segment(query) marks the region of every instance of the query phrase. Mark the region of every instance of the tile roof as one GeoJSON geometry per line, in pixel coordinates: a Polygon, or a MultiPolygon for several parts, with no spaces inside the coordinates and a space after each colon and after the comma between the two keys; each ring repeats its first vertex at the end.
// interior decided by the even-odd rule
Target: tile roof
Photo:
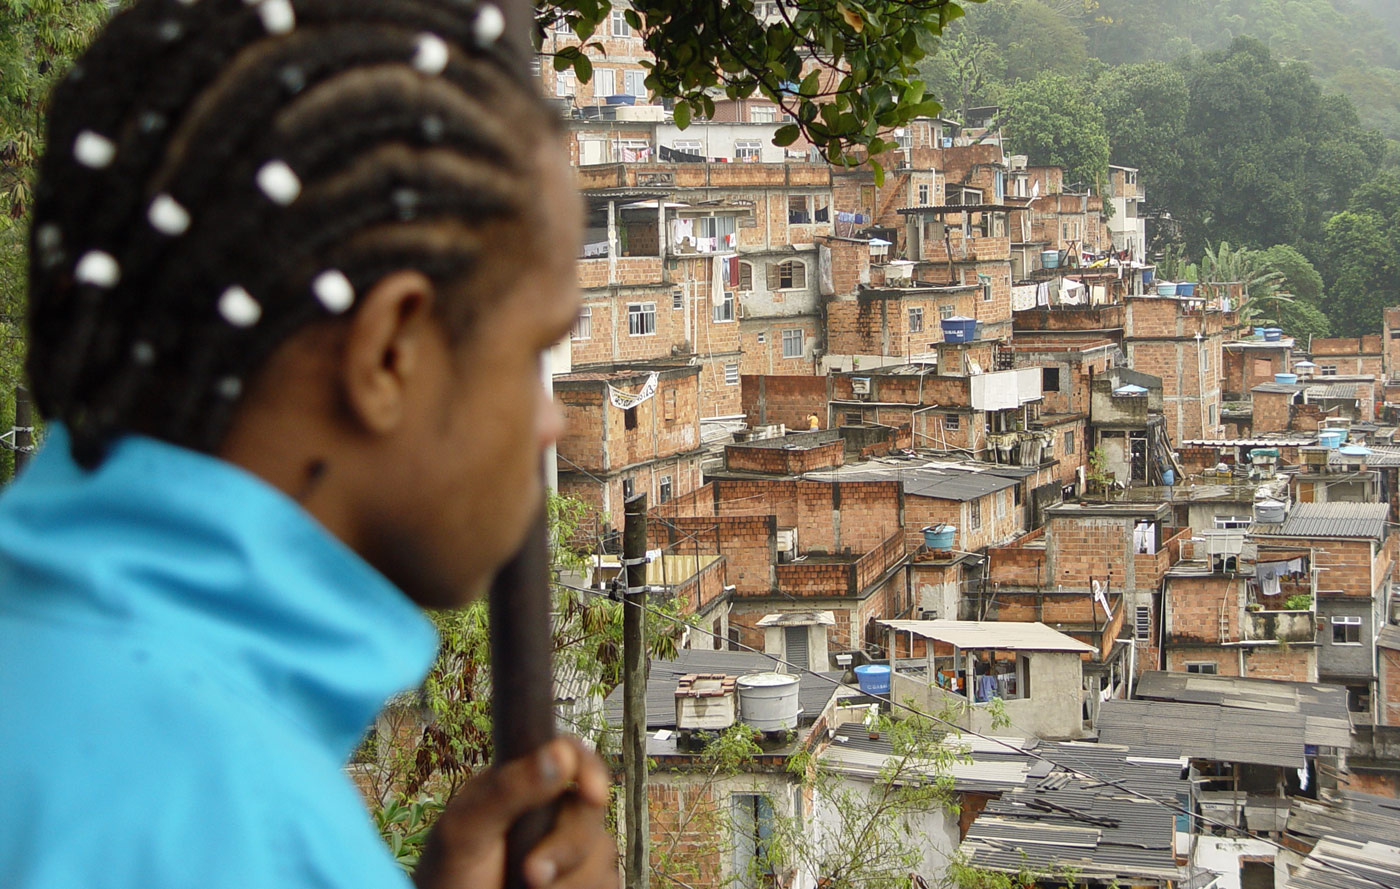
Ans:
{"type": "Polygon", "coordinates": [[[1378,540],[1384,539],[1389,506],[1383,503],[1366,503],[1336,502],[1332,503],[1303,503],[1295,504],[1277,532],[1273,532],[1280,536],[1313,537],[1367,538],[1378,540]]]}
{"type": "Polygon", "coordinates": [[[1265,679],[1157,671],[1144,672],[1134,688],[1135,697],[1144,699],[1195,704],[1209,704],[1249,711],[1265,711],[1303,714],[1305,720],[1304,739],[1307,744],[1345,748],[1351,747],[1351,721],[1347,705],[1347,691],[1339,686],[1265,679]]]}
{"type": "Polygon", "coordinates": [[[1100,707],[1098,727],[1101,740],[1106,743],[1127,745],[1139,750],[1203,760],[1298,768],[1305,766],[1306,718],[1300,713],[1248,710],[1216,705],[1134,700],[1109,700],[1100,707]]]}

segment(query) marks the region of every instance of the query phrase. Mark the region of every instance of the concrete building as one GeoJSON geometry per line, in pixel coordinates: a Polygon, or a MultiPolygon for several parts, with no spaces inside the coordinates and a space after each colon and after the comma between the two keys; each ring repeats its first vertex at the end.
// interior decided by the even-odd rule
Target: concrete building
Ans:
{"type": "Polygon", "coordinates": [[[1129,257],[1140,260],[1146,258],[1146,245],[1145,220],[1142,211],[1145,198],[1138,180],[1138,168],[1109,165],[1108,194],[1112,213],[1107,225],[1114,250],[1128,253],[1129,257]]]}

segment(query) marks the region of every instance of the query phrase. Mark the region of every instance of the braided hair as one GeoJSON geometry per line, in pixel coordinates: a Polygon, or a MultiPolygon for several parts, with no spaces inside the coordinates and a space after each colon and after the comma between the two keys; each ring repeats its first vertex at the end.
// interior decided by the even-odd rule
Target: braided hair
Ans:
{"type": "Polygon", "coordinates": [[[52,95],[47,155],[40,166],[31,239],[29,376],[40,411],[68,426],[77,461],[95,467],[112,438],[133,430],[206,452],[217,449],[246,384],[280,342],[306,325],[347,313],[360,295],[393,270],[416,269],[451,293],[443,310],[449,331],[461,334],[494,293],[483,257],[522,236],[544,210],[534,184],[534,150],[559,124],[497,40],[504,26],[498,8],[476,0],[141,0],[115,18],[52,95]]]}

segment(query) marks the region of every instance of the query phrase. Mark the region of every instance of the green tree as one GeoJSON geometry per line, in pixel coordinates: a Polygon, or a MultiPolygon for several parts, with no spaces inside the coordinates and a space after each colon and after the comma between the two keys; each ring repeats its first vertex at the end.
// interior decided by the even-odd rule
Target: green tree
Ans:
{"type": "Polygon", "coordinates": [[[1109,144],[1103,117],[1086,83],[1058,74],[1043,74],[1033,79],[1018,83],[1007,89],[1003,102],[1004,134],[1014,152],[1028,155],[1032,164],[1055,164],[1066,167],[1067,181],[1100,185],[1106,175],[1109,156],[1109,144]]]}
{"type": "Polygon", "coordinates": [[[1329,219],[1324,227],[1321,261],[1327,286],[1329,316],[1338,335],[1354,336],[1373,332],[1381,328],[1384,307],[1395,305],[1400,298],[1400,268],[1396,261],[1397,239],[1395,225],[1375,210],[1361,209],[1342,212],[1329,219]]]}
{"type": "Polygon", "coordinates": [[[1096,101],[1102,113],[1110,147],[1111,163],[1139,168],[1139,180],[1149,201],[1153,201],[1166,183],[1181,175],[1185,162],[1181,149],[1189,97],[1185,76],[1178,70],[1160,61],[1107,69],[1099,77],[1095,85],[1096,101]]]}
{"type": "Polygon", "coordinates": [[[1282,276],[1281,287],[1300,301],[1314,307],[1321,307],[1323,300],[1323,282],[1320,274],[1307,257],[1294,247],[1287,245],[1275,245],[1261,252],[1262,263],[1282,276]]]}

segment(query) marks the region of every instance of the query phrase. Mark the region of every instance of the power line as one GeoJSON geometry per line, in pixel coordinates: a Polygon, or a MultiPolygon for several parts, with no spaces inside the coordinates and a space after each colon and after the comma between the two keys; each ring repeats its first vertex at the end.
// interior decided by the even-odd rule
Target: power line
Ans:
{"type": "MultiPolygon", "coordinates": [[[[913,706],[898,702],[888,695],[868,694],[892,707],[946,726],[956,731],[1002,747],[1014,753],[1046,763],[1087,781],[1116,788],[1129,795],[1163,808],[1177,815],[1182,815],[1241,836],[1257,840],[1280,851],[1293,851],[1279,842],[1257,834],[1247,829],[1194,812],[1126,786],[1119,782],[1099,777],[1074,767],[1056,761],[1045,755],[1015,744],[1005,739],[960,726],[948,719],[924,712],[913,706]]],[[[845,686],[841,681],[793,664],[779,657],[736,641],[726,639],[701,627],[694,627],[679,618],[638,603],[624,595],[624,604],[638,606],[655,615],[756,654],[838,688],[845,686]]],[[[1377,879],[1322,859],[1315,862],[1323,867],[1384,889],[1397,889],[1377,879]]],[[[572,589],[592,595],[606,597],[608,593],[560,583],[572,589]]]]}

